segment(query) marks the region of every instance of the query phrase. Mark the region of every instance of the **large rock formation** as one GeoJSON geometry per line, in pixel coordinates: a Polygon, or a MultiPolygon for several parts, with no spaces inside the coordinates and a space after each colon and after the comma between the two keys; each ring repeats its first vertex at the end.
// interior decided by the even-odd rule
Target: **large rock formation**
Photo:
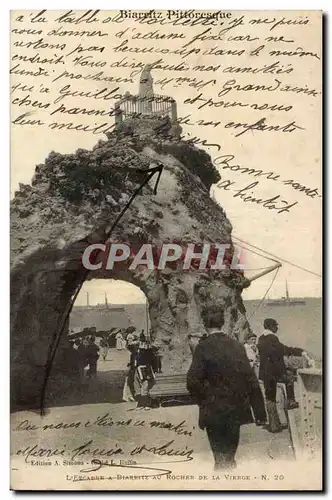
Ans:
{"type": "MultiPolygon", "coordinates": [[[[115,229],[111,240],[138,244],[147,242],[159,245],[164,242],[199,243],[231,243],[231,226],[223,209],[209,197],[210,186],[219,180],[219,175],[207,153],[186,142],[179,139],[179,129],[166,118],[151,118],[146,117],[126,121],[104,141],[100,141],[91,151],[80,149],[75,154],[63,155],[51,151],[45,163],[37,166],[31,185],[21,185],[12,202],[12,272],[11,303],[12,401],[14,405],[38,403],[50,343],[55,336],[64,313],[82,275],[81,255],[88,242],[103,242],[107,230],[142,180],[142,174],[137,173],[136,169],[147,169],[161,161],[164,165],[157,195],[153,195],[152,188],[155,178],[138,195],[115,229]]],[[[229,335],[242,335],[246,326],[245,312],[241,297],[241,289],[249,284],[238,271],[208,273],[178,270],[130,271],[126,265],[113,271],[91,272],[88,278],[115,278],[128,281],[140,287],[148,299],[152,331],[163,344],[165,352],[165,365],[172,372],[185,370],[189,363],[188,334],[202,333],[200,311],[203,304],[214,303],[224,309],[229,335]]]]}

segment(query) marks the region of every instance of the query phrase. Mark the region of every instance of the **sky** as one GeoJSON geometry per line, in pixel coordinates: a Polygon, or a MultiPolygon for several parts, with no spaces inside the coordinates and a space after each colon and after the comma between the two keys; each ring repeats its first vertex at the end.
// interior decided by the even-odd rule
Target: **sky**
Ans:
{"type": "Polygon", "coordinates": [[[130,283],[118,280],[104,279],[102,280],[98,279],[94,279],[84,283],[80,292],[75,302],[75,305],[82,306],[87,305],[87,295],[88,293],[89,305],[104,304],[106,295],[108,304],[119,304],[142,303],[146,303],[146,296],[138,287],[130,283]]]}

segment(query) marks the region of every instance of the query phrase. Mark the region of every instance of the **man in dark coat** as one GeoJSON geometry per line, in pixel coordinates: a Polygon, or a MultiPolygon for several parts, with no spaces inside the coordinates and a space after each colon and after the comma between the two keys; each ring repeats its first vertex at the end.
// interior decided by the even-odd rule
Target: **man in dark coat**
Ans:
{"type": "Polygon", "coordinates": [[[99,347],[96,345],[95,340],[95,336],[91,336],[88,345],[86,349],[86,357],[89,364],[89,368],[87,374],[89,378],[94,377],[96,377],[97,373],[97,362],[99,358],[99,347]]]}
{"type": "Polygon", "coordinates": [[[235,457],[239,441],[241,425],[253,422],[250,406],[253,411],[257,425],[265,424],[266,418],[263,396],[257,379],[246,355],[244,347],[237,341],[228,337],[222,329],[224,322],[223,312],[219,307],[211,306],[202,311],[202,319],[205,327],[209,333],[208,337],[198,343],[194,352],[192,363],[187,375],[187,389],[195,398],[199,406],[199,427],[206,430],[215,461],[215,469],[232,468],[236,466],[235,457]]]}
{"type": "Polygon", "coordinates": [[[277,381],[284,382],[286,385],[287,397],[288,401],[287,406],[288,410],[299,407],[295,400],[294,387],[294,382],[287,381],[286,372],[286,368],[284,360],[284,356],[307,356],[302,348],[294,347],[289,347],[281,343],[276,334],[278,330],[278,325],[277,321],[271,318],[264,319],[264,334],[259,338],[258,347],[260,358],[259,378],[263,381],[265,390],[266,404],[269,420],[268,430],[271,432],[280,432],[282,428],[277,411],[276,403],[277,381]]]}

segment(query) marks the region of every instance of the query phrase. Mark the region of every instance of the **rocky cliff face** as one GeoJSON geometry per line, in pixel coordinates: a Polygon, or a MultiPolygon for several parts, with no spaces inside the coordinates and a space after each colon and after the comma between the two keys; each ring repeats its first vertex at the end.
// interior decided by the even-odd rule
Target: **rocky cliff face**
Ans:
{"type": "MultiPolygon", "coordinates": [[[[14,405],[33,404],[38,401],[50,344],[56,333],[66,308],[82,276],[81,254],[88,243],[104,241],[105,233],[141,182],[143,177],[135,169],[148,169],[160,161],[164,166],[157,195],[153,195],[152,188],[155,179],[145,186],[121,220],[112,235],[111,240],[138,244],[147,242],[159,245],[166,242],[195,243],[231,243],[231,226],[223,209],[209,197],[210,186],[219,180],[219,175],[207,153],[179,139],[179,130],[166,119],[140,119],[125,122],[104,141],[100,141],[92,151],[78,150],[76,154],[64,155],[51,152],[44,164],[37,166],[31,185],[21,185],[12,202],[11,344],[12,360],[12,400],[14,405]]],[[[148,299],[152,330],[164,347],[165,364],[171,372],[185,371],[189,361],[188,334],[202,333],[203,328],[200,316],[202,306],[209,303],[217,304],[224,309],[227,329],[230,335],[243,337],[246,326],[245,312],[241,297],[241,289],[249,283],[237,272],[206,274],[196,271],[171,270],[131,271],[125,266],[113,271],[90,272],[89,278],[112,278],[126,280],[140,287],[148,299]]]]}

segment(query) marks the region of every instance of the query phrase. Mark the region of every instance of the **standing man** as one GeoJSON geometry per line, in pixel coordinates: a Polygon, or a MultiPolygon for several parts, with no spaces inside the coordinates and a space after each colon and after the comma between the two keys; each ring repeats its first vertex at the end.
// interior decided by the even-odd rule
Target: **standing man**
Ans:
{"type": "Polygon", "coordinates": [[[98,351],[99,353],[99,347],[96,345],[95,340],[95,336],[91,336],[87,347],[87,358],[89,365],[88,373],[87,374],[89,378],[93,377],[95,378],[97,374],[97,363],[99,356],[98,351]]]}
{"type": "Polygon", "coordinates": [[[187,387],[189,391],[197,400],[199,407],[199,427],[206,430],[215,461],[215,470],[236,467],[235,456],[239,441],[241,425],[253,422],[250,406],[252,407],[257,426],[265,423],[266,417],[263,396],[257,379],[249,363],[244,347],[237,341],[228,337],[223,329],[224,321],[223,311],[219,307],[211,306],[202,311],[203,324],[209,333],[208,337],[199,342],[193,354],[193,360],[187,375],[187,387]]]}
{"type": "Polygon", "coordinates": [[[78,349],[78,353],[80,358],[80,362],[81,366],[80,365],[81,375],[81,379],[83,379],[85,371],[85,368],[89,365],[88,354],[89,339],[88,338],[84,338],[81,344],[78,349]]]}
{"type": "Polygon", "coordinates": [[[157,341],[156,340],[152,343],[153,361],[153,369],[155,373],[162,373],[162,361],[163,355],[162,348],[161,344],[157,341]]]}
{"type": "Polygon", "coordinates": [[[264,319],[264,334],[259,338],[258,347],[260,358],[259,378],[263,381],[264,385],[266,401],[266,405],[269,421],[267,429],[272,433],[281,432],[283,428],[280,422],[279,416],[277,411],[276,400],[277,385],[278,381],[286,383],[287,400],[287,409],[290,410],[299,406],[295,400],[294,387],[294,382],[288,383],[286,377],[286,368],[284,360],[284,356],[303,356],[309,360],[307,353],[302,348],[294,347],[289,347],[281,343],[277,336],[278,328],[278,324],[276,320],[271,318],[264,319]]]}
{"type": "Polygon", "coordinates": [[[140,394],[137,398],[139,407],[146,407],[150,406],[151,402],[149,393],[155,383],[155,377],[153,367],[156,363],[155,360],[155,356],[153,351],[152,346],[146,339],[143,330],[140,336],[140,342],[138,351],[137,356],[137,369],[140,381],[140,394]]]}
{"type": "Polygon", "coordinates": [[[78,355],[78,359],[79,369],[80,379],[83,380],[84,374],[84,369],[86,365],[86,348],[82,340],[80,339],[76,339],[75,343],[78,355]]]}

